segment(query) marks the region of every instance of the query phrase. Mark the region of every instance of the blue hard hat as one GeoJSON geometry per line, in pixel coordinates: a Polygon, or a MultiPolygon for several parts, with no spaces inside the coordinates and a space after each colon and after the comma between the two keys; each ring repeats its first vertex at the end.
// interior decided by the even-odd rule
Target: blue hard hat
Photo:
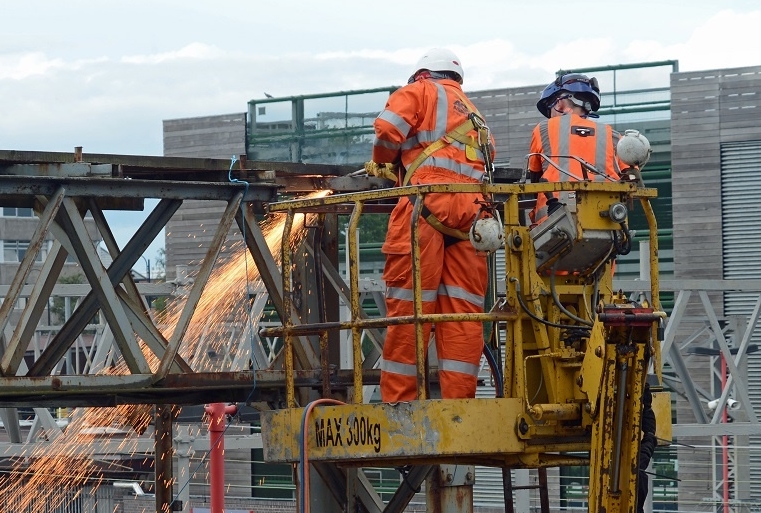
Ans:
{"type": "Polygon", "coordinates": [[[574,98],[583,102],[582,107],[589,112],[594,112],[598,110],[600,106],[600,92],[597,80],[595,77],[590,78],[585,75],[577,73],[568,73],[560,75],[544,89],[537,104],[537,108],[541,114],[549,119],[551,108],[558,96],[563,92],[571,94],[574,98]]]}

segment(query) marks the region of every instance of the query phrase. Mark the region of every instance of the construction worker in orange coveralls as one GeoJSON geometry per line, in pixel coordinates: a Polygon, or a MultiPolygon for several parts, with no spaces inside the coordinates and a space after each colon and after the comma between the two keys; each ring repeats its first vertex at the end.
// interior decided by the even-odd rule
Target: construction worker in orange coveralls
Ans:
{"type": "MultiPolygon", "coordinates": [[[[490,134],[483,137],[483,118],[461,89],[464,74],[460,61],[454,53],[445,49],[432,49],[420,59],[407,85],[391,94],[385,108],[374,121],[375,137],[371,164],[393,163],[399,171],[397,185],[413,185],[447,183],[481,183],[486,176],[485,161],[492,162],[494,144],[490,134]],[[479,134],[488,142],[479,146],[479,134]],[[485,159],[483,148],[490,158],[485,159]]],[[[487,281],[486,255],[478,254],[468,239],[468,231],[479,213],[480,193],[439,193],[426,195],[419,225],[423,313],[483,313],[487,281]]],[[[483,345],[482,326],[480,322],[446,322],[435,325],[435,338],[442,398],[474,398],[483,345]]],[[[383,276],[386,286],[386,304],[388,317],[413,315],[411,220],[416,197],[401,197],[390,216],[386,239],[382,249],[386,259],[383,276]]],[[[388,326],[384,346],[380,385],[382,402],[410,401],[417,399],[415,332],[414,324],[388,326]]],[[[431,326],[425,325],[424,340],[429,341],[431,326]]]]}
{"type": "MultiPolygon", "coordinates": [[[[570,155],[578,157],[615,181],[619,181],[621,169],[628,167],[614,153],[620,136],[609,125],[596,121],[594,112],[600,108],[600,92],[597,80],[578,73],[569,73],[561,75],[544,89],[537,104],[537,110],[548,119],[536,125],[532,134],[528,167],[532,182],[544,181],[553,182],[578,181],[583,179],[582,165],[577,160],[566,158],[570,155]],[[551,156],[551,160],[570,174],[563,173],[535,153],[541,153],[551,156]]],[[[529,215],[532,225],[538,224],[560,207],[562,203],[567,203],[574,198],[565,193],[539,194],[536,206],[529,215]]],[[[589,173],[589,179],[598,181],[606,179],[602,176],[589,173]]]]}

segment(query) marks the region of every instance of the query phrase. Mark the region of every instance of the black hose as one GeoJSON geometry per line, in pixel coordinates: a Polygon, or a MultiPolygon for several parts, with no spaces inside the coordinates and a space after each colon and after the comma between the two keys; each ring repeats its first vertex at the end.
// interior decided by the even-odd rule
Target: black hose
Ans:
{"type": "Polygon", "coordinates": [[[583,325],[591,327],[594,325],[591,321],[585,320],[577,316],[565,308],[560,301],[556,290],[555,283],[555,271],[560,259],[557,259],[553,265],[551,270],[550,281],[551,294],[556,305],[564,314],[573,320],[583,325]]]}
{"type": "Polygon", "coordinates": [[[621,231],[616,233],[614,236],[614,243],[616,250],[619,255],[628,255],[632,248],[632,244],[631,237],[630,233],[625,222],[621,222],[621,231]],[[618,236],[620,232],[621,236],[618,236]]]}
{"type": "Polygon", "coordinates": [[[529,310],[520,292],[520,287],[518,279],[513,277],[509,280],[515,283],[518,300],[522,308],[530,318],[551,327],[562,329],[570,329],[591,330],[591,327],[559,324],[553,323],[537,316],[529,310]]]}
{"type": "Polygon", "coordinates": [[[496,384],[496,397],[503,397],[503,392],[504,384],[500,362],[497,362],[496,357],[486,343],[483,347],[483,352],[491,369],[492,375],[496,384]]]}

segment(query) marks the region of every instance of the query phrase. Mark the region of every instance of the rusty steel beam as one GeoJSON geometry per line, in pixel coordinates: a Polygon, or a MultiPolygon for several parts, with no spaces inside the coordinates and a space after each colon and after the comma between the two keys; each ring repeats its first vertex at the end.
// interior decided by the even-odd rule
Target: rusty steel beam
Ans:
{"type": "Polygon", "coordinates": [[[393,185],[390,181],[383,179],[364,175],[362,176],[354,176],[306,175],[302,175],[283,173],[276,173],[275,183],[288,192],[298,192],[309,193],[321,190],[331,190],[337,192],[355,192],[373,189],[385,188],[393,185]]]}
{"type": "MultiPolygon", "coordinates": [[[[66,177],[66,178],[39,176],[0,175],[0,197],[4,204],[6,197],[17,205],[34,207],[34,196],[39,195],[49,197],[53,195],[59,187],[64,187],[68,197],[98,198],[96,199],[140,198],[218,200],[227,201],[233,197],[242,189],[240,184],[228,182],[184,181],[133,179],[103,179],[95,180],[91,177],[66,177]]],[[[246,190],[244,201],[259,204],[273,201],[276,197],[277,185],[269,183],[253,183],[246,190]]]]}
{"type": "Polygon", "coordinates": [[[173,475],[173,409],[171,405],[162,404],[155,407],[155,430],[154,434],[155,452],[154,462],[155,482],[155,503],[157,512],[168,513],[173,510],[174,501],[172,495],[175,479],[173,475]]]}
{"type": "MultiPolygon", "coordinates": [[[[6,169],[17,164],[62,164],[80,162],[90,164],[108,164],[114,167],[114,176],[129,178],[166,179],[196,177],[205,181],[228,182],[231,163],[228,159],[126,155],[83,153],[79,156],[75,153],[4,150],[0,150],[0,169],[6,169]]],[[[256,179],[255,172],[270,171],[280,175],[303,175],[344,176],[356,171],[356,166],[325,164],[310,164],[287,162],[256,161],[248,160],[243,156],[238,156],[238,166],[233,168],[233,177],[241,179],[240,173],[248,173],[247,179],[256,179]]]]}
{"type": "MultiPolygon", "coordinates": [[[[214,401],[244,402],[251,403],[266,402],[276,405],[284,404],[285,398],[281,393],[285,386],[285,371],[258,370],[256,371],[204,372],[169,374],[161,381],[155,383],[152,374],[106,375],[51,375],[35,377],[20,376],[0,377],[0,408],[17,406],[52,407],[113,406],[124,404],[160,404],[168,402],[179,405],[203,404],[214,401]]],[[[317,390],[322,388],[322,377],[320,369],[294,371],[295,387],[317,390]]],[[[330,371],[329,382],[333,390],[344,390],[352,386],[354,377],[351,370],[334,370],[330,371]]],[[[363,370],[363,383],[377,385],[380,380],[380,369],[363,370]]],[[[433,371],[429,377],[434,383],[438,378],[433,371]]]]}

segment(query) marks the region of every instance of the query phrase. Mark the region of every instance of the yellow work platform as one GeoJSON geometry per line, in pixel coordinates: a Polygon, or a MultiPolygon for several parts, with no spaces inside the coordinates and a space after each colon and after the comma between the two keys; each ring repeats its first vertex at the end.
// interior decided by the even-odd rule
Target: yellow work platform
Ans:
{"type": "MultiPolygon", "coordinates": [[[[453,462],[473,464],[522,466],[533,467],[557,462],[557,457],[540,457],[539,453],[549,448],[521,438],[519,427],[524,411],[523,400],[518,398],[496,398],[492,399],[455,399],[416,401],[390,404],[386,403],[316,406],[304,423],[304,408],[296,408],[261,412],[264,461],[294,463],[300,460],[302,424],[306,423],[307,454],[310,462],[328,462],[388,466],[453,462]]],[[[576,451],[589,448],[589,438],[579,437],[563,437],[560,445],[551,444],[553,450],[576,451]]]]}

